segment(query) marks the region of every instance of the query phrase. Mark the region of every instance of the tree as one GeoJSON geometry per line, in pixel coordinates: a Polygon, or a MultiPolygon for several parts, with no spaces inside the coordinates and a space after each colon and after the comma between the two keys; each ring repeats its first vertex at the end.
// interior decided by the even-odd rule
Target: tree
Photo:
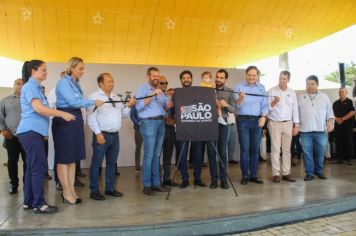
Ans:
{"type": "MultiPolygon", "coordinates": [[[[353,86],[353,80],[356,79],[356,65],[352,60],[350,64],[346,64],[345,62],[345,85],[349,86],[353,86]]],[[[329,81],[336,82],[340,83],[340,75],[339,71],[335,71],[325,76],[325,79],[329,81]]]]}

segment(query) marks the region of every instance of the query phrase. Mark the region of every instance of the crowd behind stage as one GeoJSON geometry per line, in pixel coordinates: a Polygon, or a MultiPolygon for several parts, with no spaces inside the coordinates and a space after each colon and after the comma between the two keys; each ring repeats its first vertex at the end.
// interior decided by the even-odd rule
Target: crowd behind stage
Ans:
{"type": "MultiPolygon", "coordinates": [[[[114,79],[110,73],[101,73],[97,78],[98,89],[86,98],[79,83],[85,72],[84,62],[81,58],[73,57],[68,62],[57,83],[55,90],[55,102],[48,103],[44,87],[40,85],[47,77],[46,63],[40,60],[32,60],[24,63],[21,78],[14,81],[14,93],[1,100],[0,107],[0,129],[5,141],[8,157],[7,167],[11,186],[8,193],[15,196],[19,186],[18,165],[19,155],[23,160],[24,201],[23,210],[31,210],[36,213],[49,214],[57,212],[58,208],[45,202],[44,180],[53,177],[48,174],[48,129],[52,129],[55,154],[54,175],[57,189],[62,191],[61,195],[63,203],[74,205],[82,202],[74,187],[85,186],[77,179],[86,175],[80,170],[80,161],[86,158],[83,123],[85,118],[92,132],[92,145],[93,153],[89,175],[90,199],[101,201],[109,197],[124,197],[123,193],[118,191],[116,180],[120,141],[119,132],[123,118],[130,117],[133,123],[134,140],[136,145],[135,154],[136,171],[141,173],[143,189],[142,193],[150,197],[166,191],[171,187],[187,188],[191,183],[196,187],[203,187],[229,189],[227,166],[234,153],[236,134],[239,138],[240,151],[241,185],[246,185],[250,183],[262,184],[265,182],[257,175],[260,156],[261,137],[266,135],[270,152],[272,181],[277,184],[283,181],[292,183],[296,181],[291,174],[291,165],[296,162],[294,158],[303,157],[305,172],[304,181],[311,181],[317,178],[324,180],[328,178],[323,174],[324,157],[327,153],[328,141],[335,141],[337,159],[332,162],[352,165],[353,151],[353,130],[355,123],[355,104],[348,96],[348,89],[339,88],[339,99],[332,103],[327,95],[318,90],[319,81],[317,76],[311,75],[306,78],[306,90],[299,96],[287,85],[292,78],[290,71],[280,71],[278,84],[267,92],[259,81],[260,71],[256,66],[249,66],[245,71],[245,80],[231,89],[225,85],[229,78],[228,72],[223,68],[213,74],[208,71],[201,73],[201,86],[215,89],[215,96],[218,118],[218,141],[190,142],[176,140],[176,129],[174,89],[169,87],[169,81],[162,75],[157,67],[148,67],[145,80],[137,90],[134,98],[128,98],[122,103],[122,98],[113,93],[114,79]],[[181,182],[177,183],[172,180],[171,163],[174,147],[176,151],[176,158],[181,157],[177,167],[181,175],[181,182]],[[210,174],[210,181],[208,185],[200,178],[206,150],[210,174]],[[99,190],[102,163],[105,157],[106,163],[104,193],[99,190]],[[193,168],[193,182],[190,182],[188,169],[191,164],[193,168]],[[83,117],[81,108],[87,108],[87,116],[83,117]],[[143,151],[142,168],[140,159],[142,145],[143,151]],[[49,118],[52,117],[52,124],[49,128],[49,118]],[[162,155],[162,167],[160,172],[160,159],[162,155]]],[[[186,70],[179,74],[182,89],[191,87],[193,80],[192,71],[186,70]]]]}

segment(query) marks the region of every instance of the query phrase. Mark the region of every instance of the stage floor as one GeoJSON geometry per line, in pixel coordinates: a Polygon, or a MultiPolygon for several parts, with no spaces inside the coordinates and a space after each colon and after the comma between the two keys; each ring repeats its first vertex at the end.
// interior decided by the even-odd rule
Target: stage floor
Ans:
{"type": "MultiPolygon", "coordinates": [[[[79,195],[83,200],[83,204],[75,205],[68,205],[61,202],[60,191],[56,191],[54,180],[46,180],[46,201],[51,204],[55,203],[59,208],[59,213],[52,215],[38,215],[22,209],[23,197],[22,191],[15,195],[8,195],[9,184],[6,167],[1,164],[0,179],[0,233],[9,230],[40,229],[57,229],[103,227],[112,227],[150,225],[204,219],[218,218],[263,212],[273,210],[287,209],[312,203],[338,199],[343,197],[356,195],[356,162],[353,160],[353,166],[329,164],[325,164],[325,174],[329,180],[321,180],[317,178],[309,182],[303,182],[304,173],[302,163],[292,168],[292,173],[298,182],[292,183],[283,181],[278,184],[271,182],[271,165],[267,162],[260,162],[259,173],[266,184],[260,185],[251,182],[243,187],[240,183],[240,168],[238,164],[230,165],[229,172],[240,196],[236,197],[231,186],[227,191],[220,188],[212,190],[208,187],[194,189],[191,178],[191,185],[186,189],[173,188],[170,200],[166,200],[166,193],[161,193],[152,197],[142,194],[141,174],[135,172],[133,167],[120,168],[121,175],[117,180],[117,189],[126,195],[122,198],[116,198],[107,196],[105,201],[97,201],[89,199],[88,176],[88,170],[84,170],[88,177],[80,179],[87,185],[82,188],[77,188],[79,195]]],[[[210,184],[209,168],[203,168],[203,182],[210,184]]],[[[180,175],[176,175],[176,182],[180,182],[180,175]]],[[[21,183],[19,190],[23,189],[21,183]]]]}

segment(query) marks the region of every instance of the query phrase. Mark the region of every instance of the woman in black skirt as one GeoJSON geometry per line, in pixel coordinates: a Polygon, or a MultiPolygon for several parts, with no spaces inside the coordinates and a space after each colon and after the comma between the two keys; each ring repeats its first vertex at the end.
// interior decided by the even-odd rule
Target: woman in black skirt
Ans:
{"type": "Polygon", "coordinates": [[[64,203],[73,204],[77,204],[81,202],[81,200],[77,195],[74,187],[76,163],[75,162],[85,159],[86,155],[85,152],[84,131],[83,127],[84,123],[81,111],[81,108],[85,108],[94,105],[99,106],[103,104],[103,101],[97,100],[88,100],[84,98],[82,90],[79,84],[79,79],[84,75],[84,64],[82,58],[73,57],[68,61],[64,77],[59,80],[56,86],[56,106],[58,110],[65,111],[76,116],[75,122],[69,123],[57,118],[53,118],[52,129],[55,152],[55,160],[57,164],[57,170],[58,176],[63,188],[62,198],[64,203]]]}

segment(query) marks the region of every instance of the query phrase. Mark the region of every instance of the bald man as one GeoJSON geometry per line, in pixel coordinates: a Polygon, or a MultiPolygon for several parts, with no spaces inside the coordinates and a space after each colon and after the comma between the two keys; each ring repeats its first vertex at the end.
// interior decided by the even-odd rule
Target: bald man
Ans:
{"type": "MultiPolygon", "coordinates": [[[[18,126],[20,121],[21,115],[21,108],[20,101],[21,89],[23,85],[23,80],[20,78],[14,81],[14,93],[4,98],[0,102],[0,130],[5,139],[5,143],[7,148],[8,160],[7,164],[11,187],[10,186],[9,193],[12,194],[16,194],[18,189],[19,184],[18,171],[18,163],[20,154],[23,161],[23,173],[25,173],[26,165],[26,157],[25,152],[22,147],[17,137],[16,132],[18,126]]],[[[23,182],[25,177],[23,174],[23,182]]]]}
{"type": "Polygon", "coordinates": [[[344,163],[348,165],[352,165],[351,160],[353,153],[353,128],[355,112],[355,108],[352,101],[348,96],[348,90],[345,88],[339,88],[339,99],[333,103],[333,109],[335,117],[335,130],[336,150],[338,159],[338,163],[344,163]]]}

